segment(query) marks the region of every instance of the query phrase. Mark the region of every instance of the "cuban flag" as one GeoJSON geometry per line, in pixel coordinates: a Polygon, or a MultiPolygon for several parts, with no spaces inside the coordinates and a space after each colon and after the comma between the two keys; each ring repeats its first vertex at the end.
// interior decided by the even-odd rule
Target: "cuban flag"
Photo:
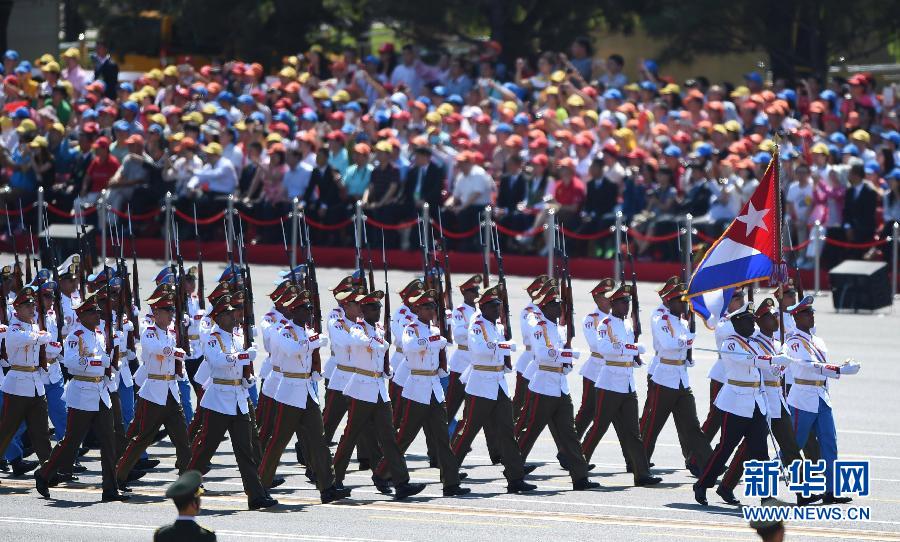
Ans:
{"type": "Polygon", "coordinates": [[[724,315],[735,288],[747,284],[773,278],[780,260],[778,203],[779,189],[777,153],[770,162],[758,187],[736,218],[706,252],[692,276],[685,297],[689,302],[692,311],[703,319],[706,326],[713,330],[720,317],[724,315]]]}

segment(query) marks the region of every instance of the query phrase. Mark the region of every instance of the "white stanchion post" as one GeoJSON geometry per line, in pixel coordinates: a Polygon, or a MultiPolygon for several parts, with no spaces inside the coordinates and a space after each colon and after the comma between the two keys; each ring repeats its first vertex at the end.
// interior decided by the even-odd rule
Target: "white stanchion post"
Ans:
{"type": "Polygon", "coordinates": [[[821,269],[821,256],[824,240],[824,229],[820,221],[816,220],[812,231],[813,239],[812,241],[814,249],[814,296],[819,296],[821,292],[821,279],[820,275],[821,269]]]}
{"type": "Polygon", "coordinates": [[[621,255],[623,224],[623,215],[621,211],[616,211],[615,218],[615,235],[616,251],[614,263],[614,275],[613,273],[614,280],[618,281],[622,275],[623,271],[622,264],[623,260],[621,255]]]}
{"type": "MultiPolygon", "coordinates": [[[[490,262],[492,226],[492,219],[491,214],[492,210],[491,206],[486,206],[482,212],[482,217],[480,222],[482,239],[484,241],[483,252],[483,262],[488,262],[488,272],[490,272],[490,262]]],[[[487,282],[486,284],[482,287],[487,287],[487,282]]],[[[490,279],[489,275],[485,278],[490,279]]]]}
{"type": "Polygon", "coordinates": [[[291,238],[290,261],[290,269],[294,269],[297,264],[297,245],[299,225],[299,212],[300,202],[299,197],[295,197],[292,202],[291,225],[291,238]]]}
{"type": "Polygon", "coordinates": [[[548,220],[545,233],[547,237],[546,244],[548,248],[548,265],[547,276],[554,277],[554,265],[556,236],[556,214],[555,210],[551,208],[548,212],[548,220]]]}
{"type": "Polygon", "coordinates": [[[103,190],[96,203],[96,207],[98,216],[98,222],[101,233],[101,257],[104,264],[106,264],[107,252],[107,206],[106,201],[107,195],[107,191],[103,190]]]}
{"type": "Polygon", "coordinates": [[[164,202],[165,224],[163,229],[165,242],[165,258],[167,262],[167,267],[171,267],[172,261],[171,245],[172,235],[172,215],[173,211],[172,200],[173,197],[171,193],[167,191],[164,202]]]}

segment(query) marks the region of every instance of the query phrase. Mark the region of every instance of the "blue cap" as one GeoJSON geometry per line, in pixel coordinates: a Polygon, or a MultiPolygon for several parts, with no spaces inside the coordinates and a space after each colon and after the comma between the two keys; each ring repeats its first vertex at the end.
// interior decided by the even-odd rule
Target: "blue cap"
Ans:
{"type": "Polygon", "coordinates": [[[130,126],[128,122],[121,119],[114,122],[113,127],[114,130],[125,131],[130,131],[130,126]]]}
{"type": "Polygon", "coordinates": [[[849,154],[853,156],[858,157],[859,155],[859,150],[855,145],[851,144],[848,144],[843,147],[842,152],[844,154],[849,154]]]}
{"type": "Polygon", "coordinates": [[[760,72],[752,71],[744,74],[744,78],[749,81],[753,82],[757,84],[763,84],[763,78],[760,72]]]}
{"type": "Polygon", "coordinates": [[[789,148],[782,152],[781,152],[780,156],[782,161],[787,161],[795,159],[800,156],[798,152],[794,148],[789,148]]]}
{"type": "Polygon", "coordinates": [[[714,149],[712,145],[708,143],[704,143],[698,146],[692,153],[698,157],[706,158],[713,155],[714,149]]]}
{"type": "Polygon", "coordinates": [[[447,96],[447,92],[445,87],[441,85],[438,85],[433,88],[432,93],[438,96],[443,97],[447,96]]]}
{"type": "Polygon", "coordinates": [[[870,160],[864,163],[864,169],[866,174],[880,173],[881,169],[880,165],[875,160],[870,160]]]}
{"type": "MultiPolygon", "coordinates": [[[[302,277],[306,275],[306,264],[300,264],[295,267],[293,271],[294,275],[298,277],[302,277]]],[[[279,271],[278,276],[282,279],[289,278],[292,274],[290,270],[286,270],[284,271],[279,271]]],[[[280,285],[284,280],[275,281],[275,285],[280,285]]]]}
{"type": "Polygon", "coordinates": [[[163,267],[154,279],[156,284],[159,285],[165,283],[170,283],[174,282],[174,275],[170,267],[163,267]]]}
{"type": "Polygon", "coordinates": [[[836,157],[840,157],[842,153],[841,148],[836,145],[832,143],[833,144],[828,144],[827,146],[829,150],[829,155],[832,156],[836,157]]]}
{"type": "Polygon", "coordinates": [[[128,93],[132,93],[134,92],[134,88],[132,83],[130,82],[123,82],[119,84],[119,90],[124,91],[128,93]]]}
{"type": "Polygon", "coordinates": [[[374,118],[377,124],[385,124],[389,122],[391,117],[389,113],[383,110],[382,110],[375,113],[374,118]]]}
{"type": "Polygon", "coordinates": [[[287,111],[282,110],[272,117],[274,121],[279,122],[291,123],[294,121],[294,117],[287,111]]]}
{"type": "Polygon", "coordinates": [[[237,99],[237,105],[255,105],[255,100],[251,95],[247,94],[241,94],[237,99]]]}
{"type": "Polygon", "coordinates": [[[13,119],[26,119],[30,117],[30,112],[28,107],[19,107],[14,111],[13,115],[13,119]]]}
{"type": "Polygon", "coordinates": [[[379,64],[379,58],[374,55],[369,54],[371,55],[367,55],[364,59],[364,63],[371,64],[379,64]]]}
{"type": "Polygon", "coordinates": [[[527,91],[523,88],[516,84],[512,82],[507,82],[503,84],[504,88],[514,93],[519,100],[524,100],[527,96],[527,91]]]}
{"type": "Polygon", "coordinates": [[[616,88],[611,88],[604,91],[603,98],[606,100],[622,100],[623,96],[620,90],[616,88]]]}
{"type": "Polygon", "coordinates": [[[87,109],[83,112],[82,117],[83,120],[90,119],[94,119],[98,118],[98,113],[96,110],[92,109],[87,109]]]}
{"type": "Polygon", "coordinates": [[[326,109],[330,109],[334,103],[330,100],[326,99],[327,100],[322,100],[321,103],[322,108],[326,109]]]}
{"type": "Polygon", "coordinates": [[[515,125],[526,125],[530,124],[529,116],[525,113],[519,113],[514,116],[513,123],[515,125]]]}
{"type": "Polygon", "coordinates": [[[885,175],[885,179],[888,180],[900,180],[900,167],[896,167],[893,169],[885,175]]]}
{"type": "Polygon", "coordinates": [[[254,111],[249,115],[248,120],[253,122],[257,122],[264,123],[265,121],[265,116],[262,112],[258,111],[254,111]]]}
{"type": "Polygon", "coordinates": [[[848,141],[846,136],[840,132],[835,132],[828,136],[829,141],[837,145],[842,145],[840,146],[846,145],[848,141]]]}
{"type": "Polygon", "coordinates": [[[128,100],[130,101],[127,101],[122,104],[122,108],[129,111],[134,113],[138,113],[139,111],[139,106],[136,102],[132,101],[128,100]]]}
{"type": "Polygon", "coordinates": [[[496,126],[496,132],[501,133],[511,134],[513,132],[513,128],[510,124],[506,123],[501,123],[496,126]]]}
{"type": "Polygon", "coordinates": [[[159,124],[154,123],[149,126],[148,131],[149,133],[153,133],[162,134],[164,131],[163,127],[159,124]]]}
{"type": "Polygon", "coordinates": [[[682,152],[680,148],[674,144],[670,144],[664,149],[663,154],[668,157],[680,158],[682,156],[682,152]]]}
{"type": "Polygon", "coordinates": [[[900,132],[893,130],[888,131],[882,134],[882,138],[889,141],[895,145],[900,146],[900,132]]]}
{"type": "Polygon", "coordinates": [[[767,164],[771,161],[772,155],[766,152],[759,152],[753,156],[752,161],[756,164],[767,164]]]}
{"type": "Polygon", "coordinates": [[[657,92],[657,85],[650,81],[642,81],[639,86],[640,86],[641,90],[653,92],[657,92]]]}
{"type": "Polygon", "coordinates": [[[224,118],[230,120],[230,116],[228,111],[223,108],[219,107],[215,110],[215,111],[213,115],[214,117],[219,118],[224,118]]]}
{"type": "Polygon", "coordinates": [[[18,52],[16,50],[8,49],[4,54],[4,60],[18,61],[20,57],[18,52]]]}
{"type": "Polygon", "coordinates": [[[653,60],[648,59],[643,62],[643,65],[646,70],[652,74],[656,75],[658,72],[658,64],[653,60]]]}
{"type": "Polygon", "coordinates": [[[217,282],[221,282],[225,281],[229,282],[235,280],[239,272],[239,267],[235,264],[230,264],[223,270],[217,282]]]}
{"type": "Polygon", "coordinates": [[[349,123],[345,123],[341,128],[341,132],[347,135],[353,134],[356,129],[354,125],[349,123]]]}
{"type": "Polygon", "coordinates": [[[97,272],[88,276],[87,281],[90,283],[103,282],[107,282],[109,277],[107,271],[112,268],[103,268],[97,272]]]}
{"type": "Polygon", "coordinates": [[[463,98],[457,94],[454,94],[447,97],[446,101],[452,104],[460,106],[464,104],[463,98]]]}
{"type": "Polygon", "coordinates": [[[30,73],[32,70],[31,64],[27,61],[22,61],[17,65],[15,69],[15,73],[19,74],[20,73],[30,73]]]}
{"type": "Polygon", "coordinates": [[[792,89],[785,89],[777,94],[777,98],[791,102],[792,104],[796,102],[796,92],[792,89]]]}
{"type": "Polygon", "coordinates": [[[318,117],[316,113],[312,111],[306,111],[301,115],[301,119],[304,121],[311,122],[316,122],[318,121],[318,117]]]}
{"type": "Polygon", "coordinates": [[[432,101],[429,97],[425,96],[418,96],[415,101],[417,101],[422,103],[427,106],[425,107],[430,107],[433,103],[432,101]]]}
{"type": "Polygon", "coordinates": [[[828,101],[834,101],[837,97],[836,93],[833,90],[827,89],[819,93],[820,99],[828,101]]]}
{"type": "Polygon", "coordinates": [[[763,113],[760,113],[755,117],[753,122],[754,126],[768,126],[769,124],[767,116],[763,113]]]}
{"type": "Polygon", "coordinates": [[[217,97],[217,101],[224,101],[235,102],[235,98],[233,94],[229,91],[222,91],[217,97]]]}
{"type": "Polygon", "coordinates": [[[359,113],[363,110],[362,109],[359,103],[355,101],[351,101],[344,105],[343,110],[347,110],[357,112],[355,113],[359,113]]]}
{"type": "Polygon", "coordinates": [[[190,88],[190,94],[195,94],[195,93],[199,95],[205,99],[208,95],[208,92],[206,88],[202,86],[194,86],[190,88]]]}

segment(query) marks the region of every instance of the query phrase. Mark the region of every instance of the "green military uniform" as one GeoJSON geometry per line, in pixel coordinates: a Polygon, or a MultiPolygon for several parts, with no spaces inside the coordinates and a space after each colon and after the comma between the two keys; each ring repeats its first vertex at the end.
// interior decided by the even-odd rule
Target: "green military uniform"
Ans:
{"type": "MultiPolygon", "coordinates": [[[[208,542],[217,540],[214,532],[197,524],[193,516],[179,515],[175,522],[158,528],[154,533],[154,542],[208,542]]],[[[203,494],[201,474],[197,471],[187,471],[175,482],[168,488],[165,494],[167,498],[177,500],[194,496],[198,497],[203,494]]]]}

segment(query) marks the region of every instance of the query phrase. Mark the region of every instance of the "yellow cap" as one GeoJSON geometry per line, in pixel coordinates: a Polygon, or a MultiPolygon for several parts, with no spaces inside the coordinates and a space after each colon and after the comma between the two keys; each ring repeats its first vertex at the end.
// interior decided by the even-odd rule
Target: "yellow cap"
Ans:
{"type": "Polygon", "coordinates": [[[174,65],[170,65],[165,67],[162,71],[163,75],[167,77],[177,77],[178,73],[177,67],[174,65]]]}
{"type": "Polygon", "coordinates": [[[389,141],[385,140],[381,140],[376,143],[375,148],[378,152],[379,151],[390,153],[393,149],[393,145],[389,141]]]}
{"type": "Polygon", "coordinates": [[[39,58],[35,61],[35,64],[40,67],[49,62],[54,62],[55,58],[50,53],[45,53],[39,58]]]}
{"type": "Polygon", "coordinates": [[[558,95],[559,93],[559,88],[556,86],[549,86],[545,89],[544,93],[547,95],[558,95]]]}
{"type": "Polygon", "coordinates": [[[824,143],[820,142],[811,147],[811,153],[814,154],[831,155],[828,146],[824,143]]]}
{"type": "Polygon", "coordinates": [[[300,73],[297,79],[300,84],[306,84],[310,77],[310,73],[308,72],[302,72],[304,73],[300,73]]]}
{"type": "Polygon", "coordinates": [[[216,142],[212,142],[202,148],[203,152],[207,154],[215,155],[220,156],[223,150],[220,144],[216,142]]]}
{"type": "Polygon", "coordinates": [[[766,152],[774,152],[776,145],[774,141],[770,139],[766,139],[759,144],[759,150],[766,152]]]}
{"type": "Polygon", "coordinates": [[[38,135],[28,144],[32,148],[48,148],[48,141],[44,136],[38,135]]]}
{"type": "Polygon", "coordinates": [[[283,60],[284,64],[288,65],[289,66],[295,67],[299,65],[299,60],[297,56],[295,55],[290,55],[292,56],[285,57],[283,60]]]}
{"type": "Polygon", "coordinates": [[[436,110],[441,116],[445,116],[453,113],[454,109],[452,105],[446,102],[438,106],[436,110]]]}
{"type": "Polygon", "coordinates": [[[198,124],[202,124],[203,120],[203,117],[201,113],[197,111],[193,111],[186,114],[181,117],[182,122],[188,122],[198,124]]]}
{"type": "Polygon", "coordinates": [[[204,104],[201,110],[204,115],[213,115],[217,112],[217,108],[214,104],[210,103],[205,103],[207,104],[204,104]]]}
{"type": "Polygon", "coordinates": [[[66,133],[65,132],[65,128],[62,123],[58,122],[56,122],[51,125],[51,129],[62,134],[66,133]]]}
{"type": "Polygon", "coordinates": [[[79,61],[81,56],[80,51],[76,48],[70,47],[61,54],[61,58],[65,59],[68,58],[73,58],[79,61]]]}
{"type": "Polygon", "coordinates": [[[60,67],[58,63],[54,60],[50,60],[50,61],[45,63],[41,66],[42,71],[57,73],[61,72],[60,71],[60,67]]]}
{"type": "Polygon", "coordinates": [[[166,118],[163,114],[159,113],[153,113],[148,119],[153,123],[158,124],[162,126],[167,126],[167,122],[166,118]]]}
{"type": "Polygon", "coordinates": [[[628,83],[630,84],[626,84],[623,88],[623,90],[628,91],[639,91],[640,89],[639,85],[636,83],[628,83]]]}
{"type": "Polygon", "coordinates": [[[154,79],[158,81],[162,80],[164,75],[162,71],[157,68],[153,68],[155,69],[152,69],[146,74],[149,79],[154,79]]]}
{"type": "Polygon", "coordinates": [[[574,107],[580,107],[584,106],[584,100],[580,95],[574,94],[568,97],[567,101],[567,105],[574,107]]]}
{"type": "Polygon", "coordinates": [[[666,95],[667,94],[676,94],[680,93],[680,89],[679,85],[672,83],[668,84],[660,90],[660,94],[666,95]]]}
{"type": "Polygon", "coordinates": [[[332,101],[340,103],[347,102],[350,100],[350,96],[348,92],[342,89],[336,92],[332,97],[332,101]]]}
{"type": "Polygon", "coordinates": [[[431,111],[425,115],[425,119],[427,123],[440,123],[442,119],[441,114],[435,111],[431,111]]]}
{"type": "Polygon", "coordinates": [[[860,141],[866,143],[870,143],[870,134],[866,131],[862,129],[858,129],[850,134],[850,139],[853,140],[860,141]]]}
{"type": "Polygon", "coordinates": [[[172,135],[170,139],[174,142],[179,142],[185,137],[185,133],[183,132],[177,132],[173,134],[172,135]]]}
{"type": "Polygon", "coordinates": [[[561,70],[557,70],[551,73],[550,80],[553,82],[558,84],[564,81],[566,77],[565,72],[561,70]]]}
{"type": "Polygon", "coordinates": [[[271,132],[266,138],[266,142],[269,143],[277,143],[282,141],[283,139],[280,133],[276,132],[271,132]]]}
{"type": "Polygon", "coordinates": [[[19,133],[25,133],[31,131],[36,131],[37,127],[33,120],[29,119],[24,119],[15,130],[19,133]]]}
{"type": "Polygon", "coordinates": [[[329,94],[327,89],[323,88],[320,88],[315,91],[314,91],[312,95],[314,99],[326,100],[329,98],[329,94]]]}
{"type": "Polygon", "coordinates": [[[736,133],[740,132],[741,128],[740,123],[735,120],[730,120],[725,122],[723,126],[724,126],[727,131],[736,133]]]}
{"type": "Polygon", "coordinates": [[[242,120],[234,124],[234,128],[239,131],[243,131],[247,129],[246,123],[242,120]]]}
{"type": "Polygon", "coordinates": [[[502,103],[501,109],[505,108],[508,109],[512,110],[514,112],[518,112],[518,105],[516,102],[509,100],[502,103]]]}
{"type": "Polygon", "coordinates": [[[288,79],[294,79],[297,77],[297,73],[296,69],[291,66],[286,66],[279,71],[278,76],[288,79]]]}
{"type": "Polygon", "coordinates": [[[728,130],[726,128],[723,124],[717,124],[713,125],[713,131],[719,133],[723,135],[727,135],[728,134],[728,130]]]}
{"type": "Polygon", "coordinates": [[[731,92],[730,96],[733,98],[743,97],[747,97],[750,95],[750,91],[747,86],[741,85],[736,88],[731,92]]]}
{"type": "Polygon", "coordinates": [[[599,114],[594,110],[590,109],[582,112],[582,116],[588,118],[592,119],[596,123],[599,119],[599,114]]]}

